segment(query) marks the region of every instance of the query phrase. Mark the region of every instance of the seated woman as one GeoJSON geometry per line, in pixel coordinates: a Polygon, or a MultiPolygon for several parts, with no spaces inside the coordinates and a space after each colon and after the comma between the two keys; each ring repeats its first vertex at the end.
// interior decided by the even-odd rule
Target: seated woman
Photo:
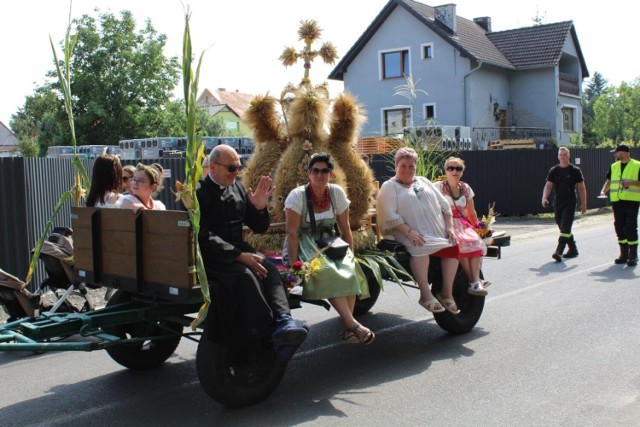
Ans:
{"type": "Polygon", "coordinates": [[[459,253],[453,228],[451,206],[430,180],[415,174],[418,157],[416,151],[410,148],[400,148],[394,156],[396,175],[384,183],[380,188],[377,199],[378,221],[384,236],[395,240],[404,245],[411,256],[410,263],[413,275],[420,289],[419,304],[427,310],[436,313],[446,310],[457,315],[459,311],[452,294],[453,285],[458,266],[459,253]],[[439,294],[434,297],[429,286],[428,277],[430,255],[441,258],[443,285],[439,294]]]}
{"type": "Polygon", "coordinates": [[[126,209],[132,209],[136,212],[138,209],[157,210],[166,210],[165,205],[160,201],[152,199],[162,187],[162,176],[163,170],[161,165],[155,163],[149,166],[139,163],[136,167],[136,171],[131,181],[131,194],[125,195],[119,203],[118,207],[126,209]]]}
{"type": "Polygon", "coordinates": [[[126,195],[131,193],[131,180],[136,171],[135,166],[131,165],[127,165],[123,167],[122,188],[122,193],[126,195]]]}
{"type": "Polygon", "coordinates": [[[444,166],[446,179],[437,183],[436,186],[445,197],[452,208],[454,231],[457,237],[460,254],[460,263],[469,280],[469,287],[468,292],[473,295],[481,296],[488,295],[485,287],[490,283],[480,279],[480,272],[482,257],[486,252],[486,246],[480,237],[474,230],[477,219],[477,215],[474,205],[474,192],[468,184],[461,181],[462,176],[466,166],[462,159],[455,157],[449,157],[445,162],[444,166]]]}
{"type": "Polygon", "coordinates": [[[319,270],[309,278],[303,287],[303,297],[310,300],[327,299],[340,315],[343,327],[342,339],[348,342],[358,342],[366,344],[372,343],[376,336],[372,331],[358,323],[352,316],[357,294],[368,298],[368,287],[366,279],[360,267],[356,264],[353,252],[353,239],[349,222],[349,201],[343,189],[339,185],[328,184],[334,166],[328,153],[317,153],[312,156],[308,164],[308,172],[309,184],[295,188],[287,197],[285,202],[286,236],[283,252],[283,259],[286,264],[290,265],[299,260],[305,262],[319,255],[324,262],[319,270]],[[343,260],[335,261],[323,254],[318,255],[319,250],[316,240],[333,234],[336,222],[342,238],[351,246],[343,260]],[[315,223],[316,235],[312,232],[311,217],[309,213],[310,205],[315,223]],[[311,200],[306,199],[308,186],[311,200]]]}
{"type": "Polygon", "coordinates": [[[109,154],[102,154],[96,158],[93,166],[91,187],[86,202],[86,207],[112,207],[119,201],[122,196],[119,192],[121,191],[123,175],[123,169],[117,156],[109,154]]]}

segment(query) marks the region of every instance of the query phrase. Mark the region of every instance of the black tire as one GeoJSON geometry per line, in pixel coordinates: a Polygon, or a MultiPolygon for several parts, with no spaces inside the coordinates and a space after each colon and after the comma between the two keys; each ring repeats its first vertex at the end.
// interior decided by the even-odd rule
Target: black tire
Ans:
{"type": "Polygon", "coordinates": [[[377,281],[370,268],[365,265],[360,265],[367,279],[369,288],[370,297],[365,299],[357,298],[354,308],[354,316],[360,316],[365,314],[370,311],[375,304],[379,296],[381,289],[380,285],[377,281]]]}
{"type": "Polygon", "coordinates": [[[285,372],[289,359],[278,354],[273,345],[267,340],[240,347],[214,342],[210,339],[206,327],[197,348],[196,366],[199,380],[206,393],[214,400],[228,408],[238,408],[248,406],[265,400],[275,389],[279,384],[285,372]]]}
{"type": "MultiPolygon", "coordinates": [[[[460,334],[468,332],[474,327],[479,320],[483,310],[485,298],[484,296],[473,296],[467,292],[468,286],[468,280],[466,275],[463,270],[459,267],[454,281],[453,292],[453,296],[460,311],[456,316],[447,311],[433,314],[436,322],[442,329],[452,334],[460,334]]],[[[433,274],[433,288],[436,293],[442,288],[442,278],[441,274],[433,274]]]]}
{"type": "MultiPolygon", "coordinates": [[[[167,328],[175,332],[175,336],[163,339],[157,339],[128,344],[117,344],[106,348],[107,352],[112,359],[121,365],[130,369],[139,370],[154,368],[161,365],[173,354],[179,343],[182,335],[183,325],[162,321],[154,322],[148,321],[115,326],[105,327],[104,331],[109,334],[117,336],[124,339],[128,338],[161,335],[167,335],[167,328]]],[[[119,289],[110,299],[105,306],[109,307],[131,301],[133,295],[119,289]]]]}

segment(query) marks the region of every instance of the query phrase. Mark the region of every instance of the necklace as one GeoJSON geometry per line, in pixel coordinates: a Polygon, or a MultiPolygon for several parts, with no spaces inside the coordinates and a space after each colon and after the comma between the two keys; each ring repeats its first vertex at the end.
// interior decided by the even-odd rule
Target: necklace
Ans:
{"type": "Polygon", "coordinates": [[[330,203],[329,191],[328,186],[325,190],[321,201],[319,196],[318,198],[313,190],[313,186],[310,186],[310,190],[314,207],[319,211],[323,211],[327,209],[330,203]]]}
{"type": "Polygon", "coordinates": [[[456,197],[454,194],[448,182],[449,181],[445,181],[448,191],[451,197],[454,201],[459,199],[462,197],[463,193],[461,190],[461,186],[459,182],[457,188],[459,191],[459,193],[456,197]]]}
{"type": "Polygon", "coordinates": [[[406,188],[410,188],[415,184],[417,180],[415,178],[410,182],[412,183],[406,184],[402,182],[397,178],[393,178],[397,183],[406,188]]]}

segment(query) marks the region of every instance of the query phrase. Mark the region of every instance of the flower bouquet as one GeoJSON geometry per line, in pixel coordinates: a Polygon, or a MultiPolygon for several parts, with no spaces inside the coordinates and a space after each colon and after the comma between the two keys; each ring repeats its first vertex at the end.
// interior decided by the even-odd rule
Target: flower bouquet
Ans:
{"type": "Polygon", "coordinates": [[[285,288],[288,293],[301,294],[303,283],[310,277],[317,273],[325,262],[322,258],[316,257],[306,262],[298,261],[293,263],[291,267],[284,275],[285,288]]]}
{"type": "Polygon", "coordinates": [[[494,229],[491,227],[495,221],[497,215],[494,210],[495,203],[489,205],[488,214],[483,216],[480,220],[478,220],[474,228],[477,234],[484,240],[487,245],[490,245],[493,239],[494,229]]]}

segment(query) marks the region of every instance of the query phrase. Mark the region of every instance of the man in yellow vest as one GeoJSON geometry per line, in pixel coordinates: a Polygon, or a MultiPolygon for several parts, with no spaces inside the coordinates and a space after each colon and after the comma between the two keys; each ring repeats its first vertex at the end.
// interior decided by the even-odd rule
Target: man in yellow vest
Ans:
{"type": "Polygon", "coordinates": [[[601,195],[609,193],[614,215],[614,225],[620,247],[620,256],[614,261],[617,265],[625,263],[629,266],[636,266],[638,262],[638,229],[637,224],[640,205],[640,162],[630,158],[630,146],[619,143],[613,151],[616,162],[612,164],[607,174],[607,179],[602,188],[601,195]]]}

